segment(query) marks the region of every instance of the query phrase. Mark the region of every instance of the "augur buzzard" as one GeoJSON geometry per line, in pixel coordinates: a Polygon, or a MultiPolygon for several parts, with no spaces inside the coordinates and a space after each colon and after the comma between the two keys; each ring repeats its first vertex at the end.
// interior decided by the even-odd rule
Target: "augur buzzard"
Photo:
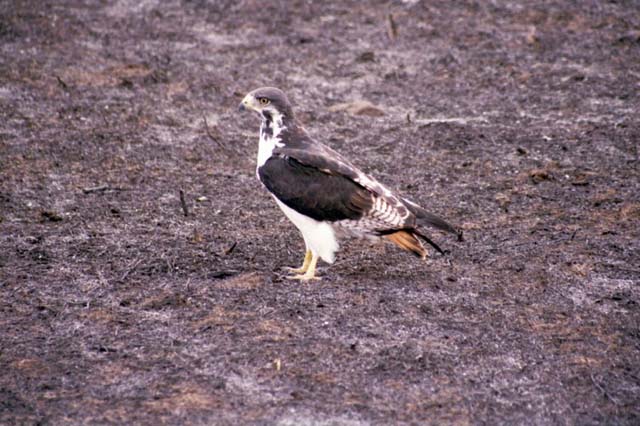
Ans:
{"type": "Polygon", "coordinates": [[[425,241],[442,253],[441,249],[423,233],[423,227],[430,226],[455,234],[461,239],[462,233],[442,219],[428,212],[415,203],[403,198],[360,170],[332,149],[312,139],[296,119],[287,97],[281,90],[271,87],[263,87],[248,93],[241,102],[239,109],[256,111],[262,117],[257,162],[257,177],[272,195],[280,208],[301,232],[306,246],[304,262],[300,268],[290,268],[296,275],[289,278],[304,280],[314,279],[318,258],[333,264],[339,245],[336,235],[353,235],[386,239],[421,258],[426,258],[427,252],[420,240],[425,241]]]}

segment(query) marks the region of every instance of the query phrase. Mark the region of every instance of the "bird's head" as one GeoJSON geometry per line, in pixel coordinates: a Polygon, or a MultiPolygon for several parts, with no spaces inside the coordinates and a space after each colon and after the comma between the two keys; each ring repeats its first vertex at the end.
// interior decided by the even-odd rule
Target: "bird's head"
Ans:
{"type": "Polygon", "coordinates": [[[269,121],[276,119],[280,120],[286,118],[293,119],[293,114],[292,109],[288,99],[284,92],[279,89],[272,87],[262,87],[248,93],[243,99],[239,106],[239,111],[252,110],[257,112],[265,119],[269,121]]]}

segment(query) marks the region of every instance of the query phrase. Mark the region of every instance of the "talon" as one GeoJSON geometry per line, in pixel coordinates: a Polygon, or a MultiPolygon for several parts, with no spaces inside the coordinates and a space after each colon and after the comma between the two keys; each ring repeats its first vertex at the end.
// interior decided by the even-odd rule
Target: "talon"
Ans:
{"type": "Polygon", "coordinates": [[[316,267],[319,257],[311,252],[312,251],[307,251],[305,258],[305,265],[303,265],[303,269],[306,265],[306,269],[303,274],[296,275],[292,276],[288,276],[287,279],[294,279],[302,281],[320,280],[320,277],[316,277],[315,274],[316,267]]]}
{"type": "Polygon", "coordinates": [[[305,274],[300,274],[292,276],[287,276],[286,279],[303,281],[320,280],[321,280],[321,277],[313,276],[305,274]]]}
{"type": "Polygon", "coordinates": [[[305,274],[309,268],[309,266],[311,262],[313,256],[311,251],[307,249],[305,255],[304,261],[302,266],[298,268],[287,267],[286,269],[291,272],[297,274],[305,274]]]}

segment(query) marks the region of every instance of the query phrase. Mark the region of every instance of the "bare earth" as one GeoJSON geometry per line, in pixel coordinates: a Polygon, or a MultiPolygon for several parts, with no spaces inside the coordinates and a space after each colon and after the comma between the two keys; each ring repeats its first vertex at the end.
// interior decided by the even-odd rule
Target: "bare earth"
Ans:
{"type": "Polygon", "coordinates": [[[296,1],[54,1],[4,0],[0,2],[0,424],[388,425],[393,424],[640,424],[640,3],[636,1],[296,1]],[[465,230],[465,243],[435,231],[431,236],[450,252],[423,262],[391,246],[347,241],[335,265],[321,267],[322,282],[301,283],[284,279],[283,266],[298,266],[303,257],[303,240],[254,177],[259,118],[235,110],[245,92],[265,84],[285,89],[311,134],[354,160],[367,172],[465,230]],[[371,102],[364,110],[341,103],[371,102]],[[182,189],[188,213],[185,217],[179,196],[182,189]]]}

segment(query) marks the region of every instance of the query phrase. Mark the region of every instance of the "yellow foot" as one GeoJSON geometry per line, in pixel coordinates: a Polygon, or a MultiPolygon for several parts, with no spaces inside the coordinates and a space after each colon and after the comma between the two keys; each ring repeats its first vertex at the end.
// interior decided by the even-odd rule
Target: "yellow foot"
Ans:
{"type": "Polygon", "coordinates": [[[313,256],[311,251],[307,249],[305,255],[304,261],[302,266],[298,268],[285,268],[289,271],[296,274],[305,274],[309,268],[309,266],[311,262],[313,256]]]}
{"type": "Polygon", "coordinates": [[[294,279],[302,281],[319,280],[320,278],[315,276],[315,272],[317,263],[319,257],[317,255],[313,255],[309,250],[305,257],[305,263],[303,266],[304,270],[298,272],[303,272],[305,273],[287,277],[289,279],[294,279]]]}

